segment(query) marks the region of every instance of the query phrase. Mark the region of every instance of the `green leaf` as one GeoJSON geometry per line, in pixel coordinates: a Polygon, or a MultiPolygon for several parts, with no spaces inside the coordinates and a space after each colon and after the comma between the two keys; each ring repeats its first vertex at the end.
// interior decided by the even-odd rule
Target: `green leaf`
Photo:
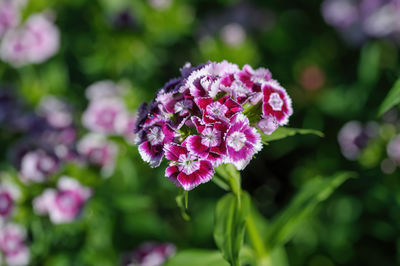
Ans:
{"type": "Polygon", "coordinates": [[[214,237],[216,243],[218,247],[222,252],[225,259],[234,266],[240,265],[239,260],[239,253],[243,242],[246,220],[250,206],[250,199],[247,193],[242,193],[241,200],[241,205],[234,194],[230,193],[219,200],[216,207],[214,237]]]}
{"type": "Polygon", "coordinates": [[[363,91],[365,91],[367,85],[370,89],[377,81],[379,76],[379,72],[380,56],[381,50],[378,43],[368,43],[362,48],[358,70],[358,74],[359,82],[363,85],[363,91]]]}
{"type": "Polygon", "coordinates": [[[391,108],[400,103],[400,78],[397,80],[394,85],[389,92],[387,96],[386,96],[379,109],[379,116],[383,115],[383,114],[391,108]]]}
{"type": "Polygon", "coordinates": [[[221,178],[216,182],[215,183],[225,190],[227,186],[231,189],[231,190],[238,198],[240,201],[241,193],[241,179],[240,174],[235,167],[231,164],[222,164],[215,169],[217,176],[221,178]]]}
{"type": "Polygon", "coordinates": [[[181,192],[175,197],[177,205],[178,206],[181,212],[182,218],[187,221],[191,220],[190,219],[190,216],[187,211],[188,199],[188,192],[183,190],[181,190],[181,192]]]}
{"type": "Polygon", "coordinates": [[[279,140],[287,137],[296,135],[297,134],[313,134],[323,138],[324,134],[320,131],[312,129],[301,129],[285,127],[279,127],[278,129],[274,131],[271,135],[267,135],[263,133],[260,131],[263,143],[267,143],[271,141],[279,140]]]}
{"type": "Polygon", "coordinates": [[[355,176],[355,174],[351,172],[340,172],[329,178],[318,177],[311,180],[303,186],[299,193],[294,198],[285,210],[282,211],[269,225],[266,234],[268,248],[271,250],[278,246],[282,245],[291,239],[297,229],[299,224],[309,216],[318,204],[326,199],[344,182],[348,179],[355,176]]]}
{"type": "Polygon", "coordinates": [[[229,263],[226,262],[220,252],[215,250],[184,250],[179,252],[174,256],[166,262],[165,266],[188,266],[186,265],[195,266],[201,266],[205,265],[210,266],[229,266],[229,263]]]}

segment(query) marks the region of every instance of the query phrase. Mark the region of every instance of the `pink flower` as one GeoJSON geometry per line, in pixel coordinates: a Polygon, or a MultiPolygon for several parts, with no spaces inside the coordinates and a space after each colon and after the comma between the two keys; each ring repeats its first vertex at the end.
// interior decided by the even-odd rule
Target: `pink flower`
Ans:
{"type": "Polygon", "coordinates": [[[125,116],[127,111],[126,111],[124,103],[121,99],[117,98],[104,98],[90,102],[88,107],[83,114],[82,118],[82,122],[85,127],[90,130],[94,132],[101,133],[109,135],[116,135],[116,126],[117,120],[119,116],[125,116]]]}
{"type": "Polygon", "coordinates": [[[163,149],[165,144],[172,142],[177,135],[175,131],[167,124],[161,125],[156,125],[152,127],[149,127],[143,130],[138,134],[140,141],[139,148],[139,152],[141,156],[144,161],[149,163],[151,167],[155,167],[159,166],[164,155],[164,151],[163,149]]]}
{"type": "Polygon", "coordinates": [[[36,182],[38,183],[43,182],[48,179],[47,178],[53,174],[58,170],[59,166],[59,162],[57,157],[43,150],[39,150],[31,151],[27,152],[22,158],[20,166],[20,176],[23,182],[36,182]]]}
{"type": "Polygon", "coordinates": [[[271,115],[267,116],[263,116],[261,120],[257,123],[257,128],[258,128],[265,134],[269,135],[273,133],[279,126],[279,125],[275,118],[271,115]]]}
{"type": "MultiPolygon", "coordinates": [[[[186,141],[188,150],[197,156],[201,158],[209,160],[215,167],[219,164],[225,159],[226,153],[226,146],[225,142],[223,138],[228,128],[228,124],[220,122],[215,122],[214,125],[209,124],[205,125],[201,125],[201,121],[193,122],[198,124],[197,128],[199,135],[192,135],[187,137],[186,141]]],[[[194,120],[198,120],[195,117],[194,120]]]]}
{"type": "Polygon", "coordinates": [[[2,222],[2,221],[6,220],[11,214],[14,208],[14,200],[11,193],[0,185],[0,226],[2,222]]]}
{"type": "Polygon", "coordinates": [[[20,16],[18,8],[13,2],[12,0],[4,0],[0,1],[0,37],[9,29],[17,26],[20,20],[20,16]]]}
{"type": "Polygon", "coordinates": [[[249,88],[253,89],[254,86],[257,85],[259,86],[264,83],[271,80],[272,76],[271,72],[267,69],[263,68],[259,68],[255,70],[249,65],[245,65],[242,71],[238,72],[237,75],[238,79],[249,88]]]}
{"type": "Polygon", "coordinates": [[[283,88],[276,82],[267,82],[262,85],[263,99],[263,114],[266,116],[272,115],[275,118],[279,125],[284,125],[288,123],[288,118],[293,114],[291,99],[287,94],[284,88],[283,88]]]}
{"type": "Polygon", "coordinates": [[[250,126],[248,118],[242,114],[238,114],[238,115],[234,117],[230,124],[231,124],[224,138],[227,148],[228,156],[226,160],[227,163],[231,163],[239,170],[244,169],[248,164],[254,155],[262,149],[261,138],[256,129],[250,126]]]}
{"type": "Polygon", "coordinates": [[[398,135],[397,135],[389,142],[387,146],[387,150],[388,156],[398,164],[400,164],[400,136],[398,135]]]}
{"type": "Polygon", "coordinates": [[[78,152],[91,164],[97,166],[101,168],[101,172],[104,177],[109,177],[113,173],[115,164],[116,157],[118,153],[118,149],[116,145],[108,140],[102,135],[94,133],[90,133],[86,135],[78,142],[77,147],[78,152]]]}
{"type": "Polygon", "coordinates": [[[181,70],[181,77],[175,78],[169,81],[158,91],[156,96],[149,105],[143,104],[139,109],[135,131],[137,138],[136,142],[143,160],[150,163],[152,167],[159,166],[164,156],[169,162],[169,166],[166,170],[166,176],[172,181],[186,190],[192,189],[198,185],[209,181],[214,173],[214,168],[223,163],[231,163],[241,170],[249,163],[255,153],[262,149],[261,138],[255,126],[262,130],[264,134],[270,134],[280,126],[288,123],[288,118],[292,114],[291,101],[284,88],[276,81],[271,79],[271,74],[267,69],[261,68],[254,70],[246,64],[241,71],[237,65],[224,61],[219,63],[211,62],[196,67],[186,64],[181,70]]]}
{"type": "Polygon", "coordinates": [[[30,16],[27,20],[25,24],[27,53],[26,55],[29,62],[34,63],[41,63],[45,61],[51,57],[58,52],[60,44],[60,34],[58,28],[43,14],[35,14],[30,16]]]}
{"type": "Polygon", "coordinates": [[[57,189],[47,189],[39,196],[34,199],[33,204],[35,212],[41,215],[48,214],[52,222],[56,224],[67,223],[75,220],[81,212],[83,207],[92,194],[91,190],[83,186],[76,180],[66,176],[62,176],[58,182],[57,189]]]}
{"type": "Polygon", "coordinates": [[[202,112],[203,118],[204,123],[212,123],[217,121],[221,121],[228,122],[231,117],[239,112],[243,111],[242,106],[233,100],[229,96],[225,96],[214,102],[211,97],[204,97],[196,98],[195,101],[198,106],[202,112]]]}
{"type": "Polygon", "coordinates": [[[44,62],[56,53],[59,48],[60,37],[58,28],[48,19],[42,14],[34,14],[29,17],[24,25],[18,28],[10,30],[4,35],[0,48],[0,56],[5,61],[16,67],[22,66],[28,64],[35,63],[35,64],[44,62]]]}
{"type": "Polygon", "coordinates": [[[160,266],[164,264],[168,258],[173,256],[176,252],[176,248],[173,244],[169,243],[156,243],[148,242],[150,243],[145,243],[138,247],[133,253],[127,260],[127,262],[123,265],[130,266],[160,266]]]}
{"type": "Polygon", "coordinates": [[[13,265],[17,266],[28,265],[30,260],[30,252],[28,248],[25,243],[26,233],[24,229],[20,225],[9,223],[0,228],[0,249],[4,255],[7,265],[13,265]]]}
{"type": "Polygon", "coordinates": [[[181,186],[186,190],[190,190],[202,183],[210,181],[214,174],[214,170],[211,162],[207,160],[200,159],[199,157],[192,153],[184,146],[179,145],[175,144],[167,144],[164,149],[166,158],[171,161],[165,172],[167,177],[172,181],[179,186],[181,186]]]}
{"type": "MultiPolygon", "coordinates": [[[[367,123],[364,127],[359,121],[350,121],[345,124],[341,129],[338,134],[338,140],[342,153],[347,159],[352,160],[356,160],[361,152],[366,146],[369,140],[377,135],[378,129],[376,123],[372,122],[367,123]]],[[[389,144],[388,149],[388,154],[395,154],[389,151],[389,147],[394,147],[389,144]]]]}
{"type": "Polygon", "coordinates": [[[47,122],[53,127],[58,128],[63,128],[71,126],[73,121],[73,116],[71,110],[67,104],[61,100],[54,96],[46,95],[40,102],[39,109],[39,113],[46,118],[47,122]]]}
{"type": "Polygon", "coordinates": [[[86,90],[86,97],[91,101],[100,99],[111,98],[118,98],[122,95],[123,91],[123,90],[119,85],[114,82],[110,80],[101,80],[103,81],[98,81],[90,85],[86,90]]]}

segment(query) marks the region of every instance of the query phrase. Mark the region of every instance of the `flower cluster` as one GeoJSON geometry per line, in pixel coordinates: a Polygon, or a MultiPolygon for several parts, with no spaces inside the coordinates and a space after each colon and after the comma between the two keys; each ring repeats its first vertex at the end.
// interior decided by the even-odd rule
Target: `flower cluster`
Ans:
{"type": "Polygon", "coordinates": [[[70,222],[76,219],[81,212],[86,202],[90,197],[92,193],[90,189],[84,187],[76,180],[66,176],[62,176],[58,181],[58,185],[57,189],[48,188],[42,194],[34,199],[33,204],[35,212],[41,215],[49,215],[51,221],[56,224],[70,222]]]}
{"type": "Polygon", "coordinates": [[[4,122],[1,126],[5,133],[19,133],[24,136],[10,149],[12,158],[22,181],[26,183],[40,183],[44,182],[59,170],[61,165],[65,162],[77,159],[76,144],[77,134],[77,130],[74,124],[72,110],[61,100],[53,96],[48,96],[42,99],[36,111],[28,111],[18,98],[14,95],[7,91],[0,91],[0,103],[4,104],[4,109],[0,107],[0,121],[4,118],[4,122]]]}
{"type": "Polygon", "coordinates": [[[60,34],[58,29],[52,21],[51,14],[40,13],[32,14],[22,25],[18,25],[20,21],[19,17],[20,1],[2,0],[0,3],[0,36],[3,35],[0,46],[0,56],[2,60],[11,64],[12,66],[17,67],[29,64],[36,64],[44,62],[55,54],[59,50],[60,42],[60,34]]]}
{"type": "Polygon", "coordinates": [[[356,42],[363,40],[366,36],[379,38],[392,36],[400,34],[400,24],[399,20],[400,12],[400,3],[396,0],[357,0],[325,0],[322,5],[322,14],[326,22],[327,23],[333,26],[347,38],[351,41],[356,42]]]}
{"type": "Polygon", "coordinates": [[[0,187],[0,227],[4,224],[8,222],[12,215],[14,211],[16,202],[18,200],[20,196],[20,192],[18,188],[12,183],[3,179],[6,177],[0,176],[3,180],[1,180],[0,187]]]}
{"type": "Polygon", "coordinates": [[[172,181],[186,190],[190,190],[202,183],[208,182],[214,175],[214,168],[223,163],[231,163],[239,170],[244,169],[248,164],[254,155],[262,149],[261,137],[257,128],[269,135],[279,126],[287,124],[292,111],[291,100],[285,90],[277,81],[272,79],[271,73],[265,68],[254,69],[246,64],[241,70],[237,65],[224,61],[219,63],[211,62],[195,67],[186,64],[181,70],[181,77],[170,80],[158,91],[154,100],[149,104],[144,104],[140,107],[135,132],[137,136],[136,140],[142,159],[147,162],[153,167],[159,166],[164,156],[170,162],[165,174],[172,181]]]}
{"type": "Polygon", "coordinates": [[[175,254],[177,248],[173,244],[169,243],[157,243],[149,242],[143,244],[137,248],[134,252],[125,258],[123,265],[126,266],[160,266],[164,264],[166,260],[175,254]]]}
{"type": "Polygon", "coordinates": [[[135,114],[130,113],[126,107],[122,96],[124,92],[122,87],[111,81],[106,80],[97,82],[89,86],[86,90],[86,95],[89,101],[89,105],[82,115],[82,123],[90,132],[79,141],[77,147],[79,154],[84,157],[89,164],[96,166],[100,168],[103,176],[108,177],[112,174],[114,167],[116,157],[118,153],[118,147],[111,141],[106,138],[109,136],[120,136],[125,138],[129,142],[133,142],[134,138],[134,127],[136,120],[135,114]]]}
{"type": "Polygon", "coordinates": [[[30,252],[28,248],[25,243],[26,235],[26,231],[20,226],[16,224],[12,223],[8,223],[0,227],[0,250],[3,255],[4,259],[6,265],[15,266],[21,266],[29,264],[30,256],[30,252]]]}

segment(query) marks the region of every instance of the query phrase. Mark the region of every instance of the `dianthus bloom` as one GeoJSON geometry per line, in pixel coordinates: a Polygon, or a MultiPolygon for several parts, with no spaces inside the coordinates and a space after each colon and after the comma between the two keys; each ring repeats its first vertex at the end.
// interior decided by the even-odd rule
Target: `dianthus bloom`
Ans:
{"type": "Polygon", "coordinates": [[[35,212],[41,215],[48,214],[52,222],[56,224],[71,222],[77,218],[81,212],[86,202],[90,197],[92,193],[90,189],[83,186],[76,180],[66,176],[64,176],[59,179],[57,189],[46,189],[41,195],[34,199],[33,204],[35,212]]]}
{"type": "Polygon", "coordinates": [[[175,245],[168,243],[153,243],[149,242],[143,244],[136,249],[131,255],[126,258],[126,262],[123,263],[124,266],[160,266],[164,264],[168,258],[174,255],[176,251],[175,245]]]}
{"type": "Polygon", "coordinates": [[[178,186],[182,187],[186,190],[190,190],[200,184],[210,181],[214,174],[214,168],[224,163],[231,163],[239,170],[244,169],[256,153],[262,149],[261,137],[259,131],[269,135],[280,126],[286,125],[292,113],[291,100],[286,91],[277,81],[272,79],[270,71],[264,68],[254,69],[247,64],[241,70],[237,65],[224,61],[219,63],[211,62],[194,67],[187,63],[181,70],[181,77],[175,78],[167,82],[158,92],[154,100],[149,104],[144,103],[139,109],[135,132],[136,140],[141,158],[153,167],[159,166],[164,156],[169,162],[165,175],[178,186]]]}
{"type": "Polygon", "coordinates": [[[367,145],[369,140],[376,136],[378,130],[378,126],[375,122],[370,122],[365,125],[358,121],[351,121],[346,123],[339,132],[338,136],[338,140],[342,153],[347,159],[352,160],[357,160],[359,156],[362,151],[367,145]]]}
{"type": "Polygon", "coordinates": [[[43,14],[34,14],[27,19],[24,25],[20,26],[17,28],[8,30],[4,35],[0,47],[0,57],[5,61],[16,67],[22,66],[30,63],[36,64],[44,62],[55,54],[59,50],[60,42],[60,34],[58,28],[54,25],[52,21],[43,14]]]}
{"type": "MultiPolygon", "coordinates": [[[[20,194],[20,192],[18,188],[13,184],[9,182],[3,181],[0,184],[0,227],[10,218],[12,214],[15,207],[15,201],[19,198],[20,194]]],[[[0,174],[0,178],[4,178],[4,177],[0,174]]]]}
{"type": "Polygon", "coordinates": [[[29,248],[25,245],[26,234],[25,230],[21,226],[12,223],[8,223],[0,228],[0,250],[4,257],[6,265],[15,266],[21,266],[29,264],[30,257],[30,253],[29,248]]]}

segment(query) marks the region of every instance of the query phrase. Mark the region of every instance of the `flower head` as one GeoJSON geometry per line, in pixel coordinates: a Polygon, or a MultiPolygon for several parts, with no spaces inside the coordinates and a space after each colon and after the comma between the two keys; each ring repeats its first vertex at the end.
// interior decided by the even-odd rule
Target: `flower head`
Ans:
{"type": "Polygon", "coordinates": [[[277,81],[273,80],[270,72],[264,68],[254,69],[247,65],[240,69],[237,65],[224,61],[222,62],[208,62],[197,67],[192,67],[188,63],[181,71],[182,76],[169,81],[158,91],[154,100],[149,104],[144,104],[140,107],[135,130],[137,137],[136,143],[143,160],[150,163],[152,167],[159,166],[164,156],[170,162],[165,174],[171,181],[187,190],[192,189],[198,185],[210,181],[214,174],[214,168],[223,163],[231,163],[239,170],[244,169],[256,153],[260,151],[262,147],[260,134],[255,127],[270,135],[279,126],[287,124],[292,111],[291,100],[285,90],[277,81]]]}
{"type": "Polygon", "coordinates": [[[160,266],[164,264],[167,259],[175,254],[176,250],[175,244],[167,243],[157,243],[150,242],[142,244],[127,258],[127,262],[123,265],[130,266],[160,266]]]}
{"type": "Polygon", "coordinates": [[[59,169],[59,161],[57,157],[53,154],[41,149],[30,151],[23,156],[20,165],[20,175],[21,179],[25,182],[34,182],[39,183],[43,182],[54,173],[59,169]]]}
{"type": "Polygon", "coordinates": [[[84,187],[76,180],[66,176],[62,176],[58,182],[57,189],[46,189],[41,195],[34,199],[33,205],[36,212],[41,215],[48,214],[52,222],[56,224],[70,222],[76,219],[80,213],[86,201],[90,198],[92,193],[90,189],[84,187]]]}
{"type": "Polygon", "coordinates": [[[0,251],[4,254],[5,262],[9,265],[21,266],[22,265],[28,265],[30,258],[30,252],[28,247],[26,246],[25,241],[26,237],[26,233],[25,229],[20,226],[16,224],[11,223],[7,223],[7,224],[0,228],[0,251]]]}

